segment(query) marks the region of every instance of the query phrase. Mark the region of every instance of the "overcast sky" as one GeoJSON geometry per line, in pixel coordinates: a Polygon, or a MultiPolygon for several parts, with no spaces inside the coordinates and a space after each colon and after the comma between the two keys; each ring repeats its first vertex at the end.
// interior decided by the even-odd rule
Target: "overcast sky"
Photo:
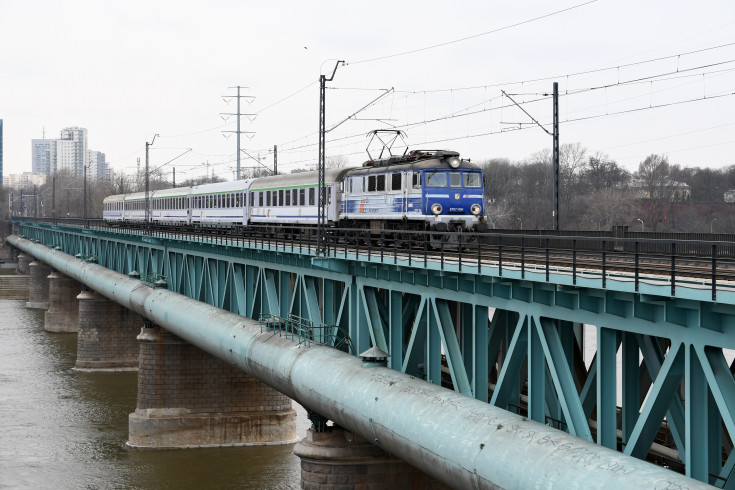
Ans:
{"type": "Polygon", "coordinates": [[[327,156],[358,164],[366,158],[367,131],[396,127],[406,131],[410,149],[452,149],[476,161],[492,158],[522,159],[551,146],[551,137],[533,123],[531,116],[551,131],[552,106],[547,94],[556,80],[560,88],[561,143],[581,143],[591,153],[603,152],[632,171],[648,153],[665,153],[673,164],[719,167],[735,164],[735,0],[677,1],[673,0],[523,1],[310,2],[300,1],[127,1],[123,2],[0,0],[0,118],[4,119],[4,174],[31,170],[31,138],[57,138],[63,127],[80,126],[88,128],[89,148],[102,151],[116,170],[134,173],[137,157],[144,161],[145,143],[158,134],[150,155],[152,169],[192,149],[163,168],[176,167],[177,180],[204,174],[206,168],[231,180],[236,163],[236,142],[234,134],[235,118],[222,119],[220,113],[237,111],[234,98],[225,103],[221,95],[235,95],[234,85],[246,86],[240,93],[254,97],[251,104],[242,99],[242,112],[258,115],[242,118],[241,131],[254,132],[242,138],[242,167],[272,163],[272,147],[277,144],[279,168],[285,171],[317,162],[319,73],[331,74],[337,59],[346,61],[327,88],[327,129],[338,124],[391,88],[395,90],[328,133],[327,156]],[[522,104],[528,115],[516,108],[510,98],[522,104]]]}

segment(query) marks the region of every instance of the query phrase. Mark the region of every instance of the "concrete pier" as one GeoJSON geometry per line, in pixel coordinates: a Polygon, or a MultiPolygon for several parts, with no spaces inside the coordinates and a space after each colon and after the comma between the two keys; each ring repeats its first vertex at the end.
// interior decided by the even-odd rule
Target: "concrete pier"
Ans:
{"type": "Polygon", "coordinates": [[[21,252],[17,258],[17,266],[16,273],[25,275],[29,273],[29,265],[33,259],[30,255],[21,252]]]}
{"type": "Polygon", "coordinates": [[[26,308],[41,309],[47,310],[49,307],[49,288],[48,277],[51,272],[51,267],[45,263],[35,260],[29,264],[29,274],[30,278],[29,287],[29,300],[26,304],[26,308]]]}
{"type": "Polygon", "coordinates": [[[329,490],[337,488],[345,490],[410,488],[411,489],[442,489],[449,488],[399,459],[392,456],[359,436],[333,426],[330,430],[318,432],[310,429],[305,437],[294,448],[294,453],[301,458],[301,489],[306,490],[329,490]]]}
{"type": "Polygon", "coordinates": [[[78,303],[78,332],[76,370],[111,371],[134,370],[138,367],[139,348],[136,337],[142,323],[139,316],[116,303],[90,290],[85,290],[76,296],[78,303]]]}
{"type": "Polygon", "coordinates": [[[76,333],[78,330],[78,302],[76,298],[79,293],[82,289],[82,285],[73,279],[53,270],[48,276],[49,293],[48,294],[48,309],[45,314],[44,330],[49,332],[66,333],[76,333]]]}
{"type": "Polygon", "coordinates": [[[138,398],[136,411],[129,416],[129,446],[144,448],[227,446],[281,444],[296,442],[296,415],[289,398],[236,368],[206,353],[159,327],[149,326],[142,329],[138,339],[140,343],[140,359],[138,381],[138,398]]]}

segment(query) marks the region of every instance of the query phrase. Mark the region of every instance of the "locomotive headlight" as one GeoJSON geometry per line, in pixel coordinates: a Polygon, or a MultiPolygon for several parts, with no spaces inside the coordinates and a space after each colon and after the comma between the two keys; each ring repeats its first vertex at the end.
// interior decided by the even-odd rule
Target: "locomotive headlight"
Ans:
{"type": "Polygon", "coordinates": [[[447,162],[450,166],[450,167],[455,169],[459,167],[460,165],[460,159],[457,157],[452,157],[448,159],[447,162]]]}
{"type": "Polygon", "coordinates": [[[476,203],[471,205],[470,210],[473,215],[479,215],[481,211],[481,206],[478,204],[476,203]]]}
{"type": "Polygon", "coordinates": [[[441,205],[442,204],[436,203],[431,206],[431,212],[435,215],[440,215],[442,211],[442,209],[443,209],[441,205]]]}

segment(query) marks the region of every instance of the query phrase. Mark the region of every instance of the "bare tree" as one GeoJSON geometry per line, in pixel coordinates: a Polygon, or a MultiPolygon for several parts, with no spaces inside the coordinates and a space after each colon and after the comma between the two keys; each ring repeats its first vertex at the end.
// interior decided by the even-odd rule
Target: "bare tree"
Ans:
{"type": "Polygon", "coordinates": [[[650,199],[669,199],[671,191],[671,180],[670,175],[671,171],[671,167],[665,155],[651,154],[643,161],[639,165],[638,171],[635,175],[642,183],[650,199]]]}

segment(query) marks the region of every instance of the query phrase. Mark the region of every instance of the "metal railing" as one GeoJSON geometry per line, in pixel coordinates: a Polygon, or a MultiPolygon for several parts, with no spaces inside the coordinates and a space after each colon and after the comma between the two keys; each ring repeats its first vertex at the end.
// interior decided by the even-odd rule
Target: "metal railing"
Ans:
{"type": "MultiPolygon", "coordinates": [[[[573,232],[509,232],[463,233],[374,229],[330,228],[327,232],[327,258],[363,261],[414,267],[437,267],[442,270],[503,276],[512,271],[525,280],[530,272],[542,274],[548,282],[552,273],[570,275],[572,284],[576,286],[580,277],[598,280],[604,290],[609,279],[631,279],[637,292],[643,282],[669,285],[672,297],[676,294],[677,285],[687,284],[710,288],[712,301],[716,301],[718,290],[735,287],[735,235],[685,234],[681,235],[646,233],[646,238],[630,237],[631,233],[573,232]]],[[[316,256],[317,244],[317,229],[292,225],[235,227],[223,228],[188,226],[169,227],[154,224],[144,228],[129,223],[111,224],[98,220],[57,220],[58,226],[80,226],[104,232],[180,240],[197,243],[286,252],[316,256]]],[[[49,222],[43,219],[27,219],[18,222],[49,222]]]]}
{"type": "Polygon", "coordinates": [[[308,347],[313,343],[331,346],[346,353],[356,354],[347,332],[343,329],[334,325],[316,324],[308,319],[292,314],[286,318],[270,314],[261,314],[258,321],[262,332],[269,331],[294,341],[299,345],[304,345],[308,347]]]}

